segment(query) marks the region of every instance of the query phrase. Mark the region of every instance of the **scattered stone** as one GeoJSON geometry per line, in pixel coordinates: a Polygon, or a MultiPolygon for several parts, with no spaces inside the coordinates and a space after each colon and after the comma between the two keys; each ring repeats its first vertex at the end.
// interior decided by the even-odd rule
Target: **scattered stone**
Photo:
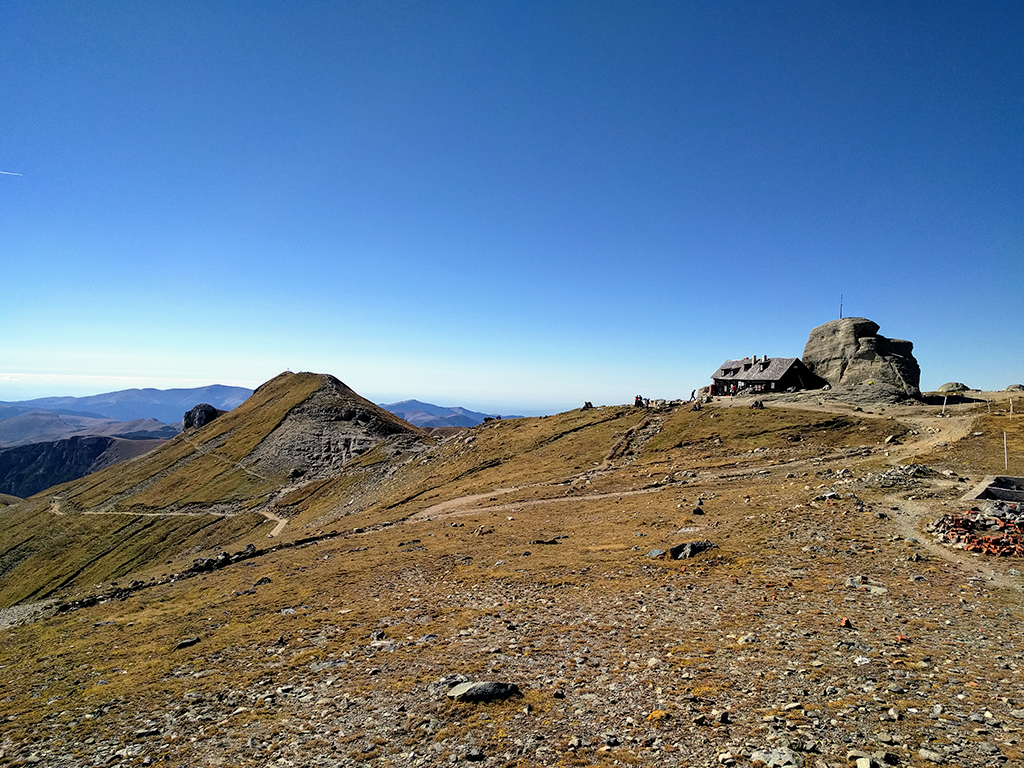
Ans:
{"type": "Polygon", "coordinates": [[[918,749],[918,755],[921,759],[938,764],[941,764],[945,762],[945,757],[941,754],[930,749],[924,748],[918,749]]]}
{"type": "Polygon", "coordinates": [[[750,760],[753,766],[765,766],[765,768],[803,768],[805,760],[802,756],[789,748],[777,747],[769,750],[756,750],[751,755],[750,760]]]}
{"type": "Polygon", "coordinates": [[[468,682],[469,678],[464,675],[456,673],[452,673],[441,678],[428,686],[428,692],[434,695],[441,693],[446,693],[456,686],[468,682]]]}
{"type": "Polygon", "coordinates": [[[175,650],[179,650],[187,648],[195,645],[200,642],[200,638],[197,636],[193,636],[180,640],[175,647],[175,650]]]}
{"type": "Polygon", "coordinates": [[[853,589],[875,595],[886,594],[889,590],[879,582],[862,575],[857,576],[852,576],[848,577],[845,583],[847,588],[853,589]]]}

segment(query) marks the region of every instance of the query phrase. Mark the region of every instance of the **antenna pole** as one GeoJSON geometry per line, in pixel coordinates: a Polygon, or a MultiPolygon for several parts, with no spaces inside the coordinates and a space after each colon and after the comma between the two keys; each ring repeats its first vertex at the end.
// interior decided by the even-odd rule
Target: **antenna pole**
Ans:
{"type": "Polygon", "coordinates": [[[843,317],[843,296],[841,293],[840,302],[840,319],[844,318],[843,317]]]}

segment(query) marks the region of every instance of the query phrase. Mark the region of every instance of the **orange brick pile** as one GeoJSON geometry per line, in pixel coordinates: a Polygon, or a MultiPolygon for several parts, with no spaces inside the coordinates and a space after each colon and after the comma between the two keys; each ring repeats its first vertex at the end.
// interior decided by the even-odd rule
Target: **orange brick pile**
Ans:
{"type": "Polygon", "coordinates": [[[945,542],[969,552],[975,552],[999,556],[1024,557],[1024,523],[1018,518],[1016,505],[1007,505],[1008,514],[1001,512],[994,515],[979,511],[973,510],[960,514],[956,513],[944,516],[934,524],[933,530],[940,533],[945,542]]]}

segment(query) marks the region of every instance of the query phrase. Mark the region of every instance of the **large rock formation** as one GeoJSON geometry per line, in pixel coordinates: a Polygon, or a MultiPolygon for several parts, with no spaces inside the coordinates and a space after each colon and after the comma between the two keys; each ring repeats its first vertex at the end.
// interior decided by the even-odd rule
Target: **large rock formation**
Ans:
{"type": "Polygon", "coordinates": [[[198,429],[213,421],[226,412],[215,407],[207,403],[202,403],[195,406],[184,414],[182,421],[183,429],[186,430],[195,428],[198,429]]]}
{"type": "Polygon", "coordinates": [[[852,317],[833,321],[812,329],[801,360],[816,375],[826,380],[833,386],[860,384],[866,381],[884,382],[899,388],[914,398],[920,395],[920,367],[913,355],[913,345],[910,341],[887,338],[878,334],[879,326],[870,319],[852,317]]]}

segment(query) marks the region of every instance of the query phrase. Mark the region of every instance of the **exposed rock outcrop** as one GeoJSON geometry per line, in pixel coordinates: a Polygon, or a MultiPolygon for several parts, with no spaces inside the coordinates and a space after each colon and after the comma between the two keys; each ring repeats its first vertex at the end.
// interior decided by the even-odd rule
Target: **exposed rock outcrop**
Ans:
{"type": "Polygon", "coordinates": [[[811,332],[802,357],[803,363],[816,375],[826,380],[834,387],[872,381],[890,384],[901,389],[909,396],[916,397],[920,395],[920,367],[913,354],[913,345],[910,341],[887,338],[878,334],[879,324],[865,318],[854,317],[836,320],[815,328],[811,332]]]}
{"type": "Polygon", "coordinates": [[[206,403],[202,403],[195,406],[183,415],[183,429],[199,428],[211,422],[226,412],[216,408],[210,404],[206,403]]]}
{"type": "Polygon", "coordinates": [[[938,392],[958,392],[967,391],[971,388],[961,382],[949,382],[942,385],[938,388],[938,392]]]}
{"type": "Polygon", "coordinates": [[[284,472],[308,481],[334,473],[350,461],[372,449],[387,439],[407,436],[415,440],[425,433],[392,413],[363,398],[338,379],[329,375],[317,375],[318,387],[305,399],[291,409],[275,430],[264,439],[248,458],[254,468],[265,474],[284,472]]]}

